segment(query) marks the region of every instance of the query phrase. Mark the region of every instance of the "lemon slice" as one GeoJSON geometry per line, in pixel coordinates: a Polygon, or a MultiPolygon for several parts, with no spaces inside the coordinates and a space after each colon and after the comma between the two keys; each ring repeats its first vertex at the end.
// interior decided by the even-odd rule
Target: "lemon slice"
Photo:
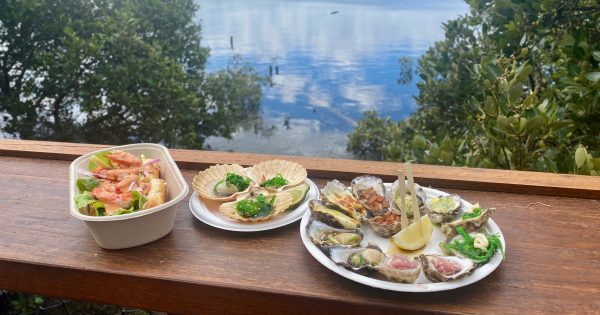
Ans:
{"type": "Polygon", "coordinates": [[[393,236],[392,240],[395,245],[402,249],[409,250],[415,250],[424,247],[427,243],[431,237],[433,228],[429,216],[426,215],[420,218],[420,225],[416,222],[413,223],[393,236]]]}
{"type": "Polygon", "coordinates": [[[306,197],[307,194],[311,187],[307,184],[306,183],[284,190],[292,195],[292,204],[287,210],[295,209],[297,207],[303,202],[306,197]]]}

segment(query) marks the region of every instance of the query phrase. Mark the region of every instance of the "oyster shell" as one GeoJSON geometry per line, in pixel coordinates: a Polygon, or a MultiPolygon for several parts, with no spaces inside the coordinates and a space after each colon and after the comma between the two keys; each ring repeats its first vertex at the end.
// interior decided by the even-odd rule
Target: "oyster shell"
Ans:
{"type": "Polygon", "coordinates": [[[329,207],[319,200],[309,200],[309,207],[313,216],[318,220],[323,222],[333,227],[345,229],[355,230],[360,228],[360,221],[353,218],[345,214],[340,211],[333,209],[329,207]]]}
{"type": "Polygon", "coordinates": [[[419,261],[404,255],[398,254],[393,254],[388,256],[384,262],[376,267],[377,271],[385,276],[389,279],[396,282],[405,283],[413,283],[418,277],[420,273],[421,268],[419,261]]]}
{"type": "Polygon", "coordinates": [[[388,238],[397,233],[401,230],[401,216],[394,209],[380,216],[376,216],[372,218],[365,219],[374,232],[383,237],[388,238]]]}
{"type": "Polygon", "coordinates": [[[322,193],[322,198],[327,204],[339,209],[339,210],[357,220],[361,220],[366,217],[367,213],[363,205],[349,192],[344,184],[337,180],[330,181],[321,191],[322,193]]]}
{"type": "Polygon", "coordinates": [[[451,221],[456,215],[460,209],[461,203],[461,197],[456,194],[445,195],[447,196],[432,197],[428,198],[425,203],[432,223],[439,223],[451,221]]]}
{"type": "Polygon", "coordinates": [[[421,262],[424,274],[431,282],[440,282],[458,279],[463,277],[471,273],[475,269],[476,265],[472,260],[453,256],[444,256],[432,254],[426,255],[427,254],[422,254],[418,257],[421,262]]]}
{"type": "Polygon", "coordinates": [[[265,190],[258,192],[252,192],[238,197],[236,201],[224,203],[219,206],[219,211],[231,218],[238,221],[247,222],[258,222],[265,221],[287,210],[293,204],[293,197],[291,193],[287,192],[280,192],[275,194],[271,194],[265,190]],[[260,194],[264,195],[266,200],[270,200],[274,195],[275,197],[271,212],[263,216],[257,217],[247,217],[240,214],[237,209],[238,203],[243,200],[254,199],[260,194]]]}
{"type": "Polygon", "coordinates": [[[311,219],[306,230],[307,235],[315,245],[327,250],[332,247],[343,247],[350,248],[359,246],[363,238],[363,233],[359,230],[351,230],[334,228],[326,224],[316,220],[311,219]]]}
{"type": "Polygon", "coordinates": [[[474,232],[478,232],[482,230],[485,226],[487,222],[496,209],[490,208],[488,209],[482,208],[480,215],[476,217],[467,219],[460,219],[441,225],[441,232],[449,239],[450,239],[457,235],[456,227],[461,226],[469,233],[474,232]]]}
{"type": "Polygon", "coordinates": [[[381,215],[387,212],[390,206],[389,201],[386,200],[385,195],[385,187],[382,179],[368,175],[360,176],[352,180],[351,185],[353,196],[360,201],[363,206],[369,211],[372,216],[381,215]]]}
{"type": "Polygon", "coordinates": [[[304,182],[307,177],[307,170],[300,164],[284,160],[267,160],[259,163],[248,169],[248,176],[256,183],[260,185],[266,181],[280,175],[289,183],[276,188],[272,187],[267,187],[267,189],[280,191],[288,187],[296,186],[304,182]]]}
{"type": "Polygon", "coordinates": [[[198,173],[194,178],[192,182],[192,185],[194,189],[201,197],[212,200],[219,201],[230,201],[235,200],[239,195],[250,191],[252,183],[244,191],[238,191],[236,187],[232,185],[228,188],[225,184],[218,187],[225,187],[222,189],[215,189],[219,183],[222,183],[226,177],[228,173],[231,173],[246,177],[243,166],[236,164],[220,164],[218,165],[214,165],[205,170],[198,173]]]}
{"type": "MultiPolygon", "coordinates": [[[[390,188],[391,192],[391,201],[390,203],[391,209],[395,210],[400,213],[400,209],[399,205],[400,203],[399,188],[399,183],[397,179],[390,188]]],[[[415,188],[417,195],[417,199],[419,203],[420,214],[423,215],[425,214],[427,210],[423,201],[424,195],[423,190],[419,184],[415,184],[415,188]]],[[[414,216],[412,212],[412,200],[411,195],[409,191],[407,191],[405,200],[407,217],[408,217],[410,223],[412,223],[414,219],[414,216]]]]}
{"type": "Polygon", "coordinates": [[[386,256],[382,250],[376,245],[370,242],[367,247],[359,248],[344,248],[338,247],[330,249],[330,258],[336,263],[345,267],[356,271],[365,269],[370,270],[374,269],[385,260],[386,256]]]}

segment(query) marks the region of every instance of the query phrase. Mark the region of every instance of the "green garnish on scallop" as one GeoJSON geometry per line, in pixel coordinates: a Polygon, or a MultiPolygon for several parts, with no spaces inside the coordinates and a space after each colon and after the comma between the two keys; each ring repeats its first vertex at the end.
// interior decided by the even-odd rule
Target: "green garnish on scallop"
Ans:
{"type": "Polygon", "coordinates": [[[234,173],[227,173],[225,179],[217,182],[213,188],[213,190],[216,194],[228,196],[233,194],[237,192],[246,190],[250,184],[250,179],[234,173]]]}
{"type": "Polygon", "coordinates": [[[262,194],[259,194],[255,200],[250,199],[244,200],[239,201],[236,206],[236,210],[241,216],[254,219],[267,216],[273,212],[274,210],[273,206],[275,201],[275,196],[272,196],[268,202],[262,194]]]}
{"type": "Polygon", "coordinates": [[[282,187],[288,184],[289,183],[281,174],[277,174],[276,176],[260,184],[261,187],[278,188],[282,187]]]}

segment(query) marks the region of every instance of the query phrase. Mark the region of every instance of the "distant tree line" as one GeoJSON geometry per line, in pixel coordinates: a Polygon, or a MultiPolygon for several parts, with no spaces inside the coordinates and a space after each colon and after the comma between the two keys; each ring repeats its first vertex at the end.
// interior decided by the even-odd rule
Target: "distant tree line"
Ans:
{"type": "Polygon", "coordinates": [[[201,26],[193,20],[198,8],[192,0],[148,1],[118,0],[0,0],[0,127],[4,136],[16,138],[116,144],[143,141],[162,143],[173,147],[202,148],[206,137],[214,135],[229,137],[239,122],[257,115],[261,100],[261,78],[249,67],[234,59],[230,67],[207,75],[203,69],[210,51],[201,45],[201,26]]]}
{"type": "Polygon", "coordinates": [[[600,7],[597,0],[469,0],[470,13],[444,24],[445,38],[430,48],[418,61],[419,95],[415,98],[419,109],[405,120],[395,122],[368,111],[349,138],[348,150],[363,158],[400,161],[411,160],[423,163],[588,174],[600,174],[600,168],[600,7]]]}

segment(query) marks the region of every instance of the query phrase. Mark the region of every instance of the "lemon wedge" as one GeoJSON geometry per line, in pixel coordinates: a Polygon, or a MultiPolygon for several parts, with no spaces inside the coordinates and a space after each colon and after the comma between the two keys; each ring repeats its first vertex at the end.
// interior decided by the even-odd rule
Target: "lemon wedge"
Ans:
{"type": "Polygon", "coordinates": [[[433,228],[429,216],[426,215],[421,217],[419,225],[417,221],[413,223],[393,236],[392,241],[395,245],[402,249],[409,250],[415,250],[424,247],[427,243],[431,237],[433,228]]]}

